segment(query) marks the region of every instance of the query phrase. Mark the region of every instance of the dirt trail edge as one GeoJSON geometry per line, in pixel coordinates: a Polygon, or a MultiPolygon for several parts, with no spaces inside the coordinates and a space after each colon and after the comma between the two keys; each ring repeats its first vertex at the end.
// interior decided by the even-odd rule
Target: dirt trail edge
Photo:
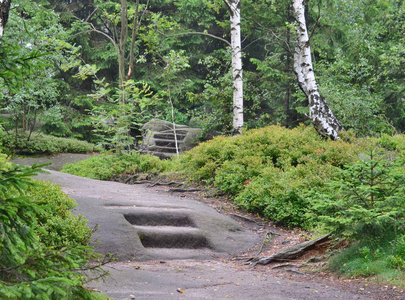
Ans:
{"type": "Polygon", "coordinates": [[[82,214],[89,220],[89,227],[99,226],[92,240],[96,250],[101,253],[117,253],[119,260],[106,266],[111,275],[103,280],[88,283],[88,288],[96,289],[116,299],[275,299],[291,300],[342,299],[375,299],[372,295],[351,293],[319,283],[309,282],[300,282],[276,277],[261,269],[243,265],[242,261],[236,262],[231,259],[261,241],[256,233],[245,228],[235,221],[218,213],[213,209],[199,202],[185,198],[154,192],[151,188],[94,180],[53,171],[48,174],[40,174],[37,178],[60,184],[64,192],[76,200],[79,204],[75,212],[82,214]]]}

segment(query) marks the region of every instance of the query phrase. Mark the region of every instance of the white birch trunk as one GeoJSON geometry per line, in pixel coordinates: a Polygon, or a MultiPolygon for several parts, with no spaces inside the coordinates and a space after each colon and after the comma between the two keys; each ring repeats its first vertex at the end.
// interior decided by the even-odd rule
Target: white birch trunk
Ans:
{"type": "Polygon", "coordinates": [[[224,0],[230,12],[231,34],[232,67],[233,87],[233,134],[236,135],[241,133],[244,122],[243,101],[243,93],[242,60],[241,37],[241,23],[240,4],[241,0],[224,0]]]}
{"type": "Polygon", "coordinates": [[[314,127],[322,136],[329,137],[334,140],[339,139],[338,132],[344,130],[342,126],[337,119],[327,104],[325,100],[320,94],[313,69],[309,39],[305,17],[305,7],[304,0],[292,0],[293,13],[294,17],[298,23],[297,28],[298,40],[295,48],[294,59],[294,70],[298,84],[307,97],[309,102],[309,117],[314,127]]]}

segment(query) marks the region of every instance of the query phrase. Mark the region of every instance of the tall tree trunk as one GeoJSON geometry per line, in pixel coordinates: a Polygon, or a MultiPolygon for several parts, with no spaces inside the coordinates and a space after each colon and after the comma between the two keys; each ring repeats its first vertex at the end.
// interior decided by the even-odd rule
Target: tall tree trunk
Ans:
{"type": "Polygon", "coordinates": [[[242,60],[241,37],[241,23],[240,4],[241,0],[224,0],[230,12],[231,34],[232,67],[233,85],[233,134],[236,135],[241,133],[244,121],[243,102],[243,93],[242,60]]]}
{"type": "Polygon", "coordinates": [[[139,27],[138,20],[139,4],[139,0],[136,0],[136,4],[134,16],[133,20],[133,24],[131,38],[131,46],[129,56],[129,63],[127,77],[126,79],[128,80],[131,78],[133,71],[134,65],[134,61],[135,55],[134,57],[135,47],[135,42],[137,38],[139,27]]]}
{"type": "Polygon", "coordinates": [[[125,69],[126,66],[125,61],[125,47],[127,42],[128,34],[128,12],[127,1],[125,0],[121,0],[121,31],[118,43],[118,51],[119,73],[119,84],[121,89],[123,89],[123,84],[126,78],[125,69]]]}
{"type": "Polygon", "coordinates": [[[11,1],[12,0],[0,0],[0,40],[2,37],[4,32],[4,28],[6,24],[8,19],[11,1]]]}
{"type": "Polygon", "coordinates": [[[286,119],[285,120],[285,125],[287,128],[290,127],[291,123],[290,101],[291,95],[291,87],[290,76],[291,72],[292,54],[289,47],[291,40],[291,32],[289,27],[287,27],[287,32],[286,39],[287,37],[286,46],[286,74],[288,74],[288,76],[285,89],[286,93],[285,102],[285,107],[284,107],[286,119]]]}
{"type": "Polygon", "coordinates": [[[295,48],[294,59],[294,70],[298,84],[307,97],[309,104],[309,117],[314,127],[322,136],[329,137],[334,140],[339,139],[338,132],[344,130],[344,129],[333,113],[320,93],[318,87],[315,77],[311,56],[311,52],[305,16],[305,0],[292,0],[293,13],[294,17],[298,23],[297,26],[298,40],[295,48]]]}

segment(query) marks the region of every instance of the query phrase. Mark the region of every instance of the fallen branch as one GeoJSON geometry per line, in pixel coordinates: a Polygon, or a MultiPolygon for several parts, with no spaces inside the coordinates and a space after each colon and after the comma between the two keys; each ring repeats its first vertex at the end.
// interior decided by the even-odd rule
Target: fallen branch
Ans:
{"type": "Polygon", "coordinates": [[[175,188],[173,189],[169,189],[169,192],[191,192],[202,191],[199,189],[192,189],[194,188],[187,189],[175,188]]]}
{"type": "Polygon", "coordinates": [[[307,274],[296,270],[286,270],[286,272],[288,272],[300,275],[304,275],[307,274]]]}
{"type": "Polygon", "coordinates": [[[184,183],[172,181],[170,182],[155,182],[151,185],[152,187],[155,186],[174,186],[179,187],[185,184],[182,184],[184,183]]]}
{"type": "Polygon", "coordinates": [[[249,264],[253,265],[260,264],[265,265],[271,262],[276,261],[286,261],[291,260],[297,257],[304,252],[304,251],[318,243],[323,241],[329,237],[330,233],[315,239],[298,244],[283,250],[275,254],[271,255],[267,257],[258,257],[249,259],[249,264]]]}
{"type": "Polygon", "coordinates": [[[230,215],[231,218],[235,218],[240,220],[249,222],[257,224],[261,226],[263,226],[262,224],[258,224],[258,222],[254,220],[244,216],[238,214],[232,213],[230,215]]]}
{"type": "Polygon", "coordinates": [[[315,263],[323,261],[327,257],[323,256],[325,257],[313,257],[308,260],[304,263],[300,264],[283,264],[272,267],[272,269],[280,269],[289,267],[292,268],[301,268],[306,266],[311,263],[315,263]]]}
{"type": "Polygon", "coordinates": [[[151,187],[158,186],[175,186],[179,187],[183,185],[183,183],[177,182],[159,182],[147,180],[137,180],[139,181],[135,181],[131,184],[150,184],[151,187]]]}
{"type": "Polygon", "coordinates": [[[286,264],[278,265],[274,267],[271,268],[273,269],[278,269],[289,268],[287,267],[292,268],[301,268],[307,265],[307,263],[303,263],[305,264],[294,265],[296,264],[286,264]]]}

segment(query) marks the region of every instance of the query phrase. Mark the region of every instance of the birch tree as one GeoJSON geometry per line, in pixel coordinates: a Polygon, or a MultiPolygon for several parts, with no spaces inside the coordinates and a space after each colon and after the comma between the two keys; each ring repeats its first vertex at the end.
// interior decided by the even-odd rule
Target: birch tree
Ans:
{"type": "Polygon", "coordinates": [[[0,40],[2,37],[4,32],[4,28],[8,20],[8,17],[10,8],[11,0],[0,0],[0,40]]]}
{"type": "Polygon", "coordinates": [[[231,37],[232,68],[233,86],[233,134],[236,135],[241,133],[244,121],[243,102],[243,93],[242,60],[241,37],[241,17],[240,8],[241,0],[223,0],[227,6],[230,13],[231,37]]]}
{"type": "Polygon", "coordinates": [[[313,68],[309,38],[305,16],[305,0],[292,0],[293,15],[297,23],[297,41],[294,56],[294,70],[297,82],[299,86],[306,96],[309,103],[309,117],[313,125],[320,135],[327,137],[329,137],[334,140],[339,139],[339,135],[338,132],[344,130],[344,129],[333,113],[320,93],[317,84],[313,68]]]}
{"type": "Polygon", "coordinates": [[[223,41],[224,42],[231,47],[231,55],[233,90],[233,135],[241,134],[244,123],[244,109],[243,78],[242,73],[243,69],[242,64],[241,31],[241,0],[216,0],[213,1],[215,9],[218,13],[219,6],[221,2],[225,3],[230,14],[230,23],[231,43],[228,41],[218,36],[204,32],[187,32],[178,34],[170,35],[171,36],[191,34],[198,35],[202,35],[223,41]]]}

